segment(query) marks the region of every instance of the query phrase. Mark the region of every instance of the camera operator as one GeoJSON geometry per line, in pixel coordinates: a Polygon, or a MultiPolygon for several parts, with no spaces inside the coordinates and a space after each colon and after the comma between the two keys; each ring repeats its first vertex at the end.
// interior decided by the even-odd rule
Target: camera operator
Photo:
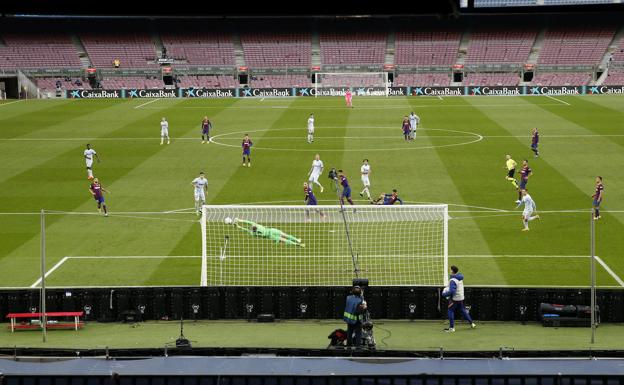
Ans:
{"type": "Polygon", "coordinates": [[[362,289],[358,286],[354,286],[351,291],[351,295],[347,296],[345,310],[343,315],[343,319],[347,324],[347,346],[351,346],[360,347],[362,342],[362,322],[363,314],[367,307],[366,303],[362,296],[362,289]]]}

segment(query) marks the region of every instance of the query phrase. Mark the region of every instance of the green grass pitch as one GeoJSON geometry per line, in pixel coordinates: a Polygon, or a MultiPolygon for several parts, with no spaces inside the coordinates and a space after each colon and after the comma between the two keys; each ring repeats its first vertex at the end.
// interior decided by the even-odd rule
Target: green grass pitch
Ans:
{"type": "MultiPolygon", "coordinates": [[[[449,224],[449,262],[460,266],[468,285],[517,286],[587,286],[589,282],[590,212],[595,175],[604,176],[605,190],[602,219],[596,223],[596,253],[603,263],[598,265],[597,279],[599,286],[620,287],[624,276],[624,182],[621,171],[624,161],[624,102],[620,96],[596,96],[456,97],[354,98],[354,109],[345,108],[343,98],[120,100],[38,100],[18,102],[0,101],[0,284],[4,287],[28,287],[35,284],[40,273],[40,219],[37,213],[42,209],[60,212],[46,215],[47,270],[49,286],[85,286],[196,285],[200,284],[201,238],[196,216],[187,210],[193,206],[193,192],[190,182],[203,169],[209,181],[208,204],[256,203],[302,204],[302,185],[317,151],[327,167],[344,168],[358,200],[359,170],[363,157],[370,159],[372,188],[374,195],[396,188],[406,203],[448,203],[451,217],[449,224]],[[521,233],[520,210],[515,209],[516,192],[505,179],[504,156],[508,152],[519,162],[527,157],[534,173],[528,185],[542,219],[531,223],[531,232],[521,233]],[[105,197],[112,216],[63,214],[82,212],[97,214],[89,192],[82,154],[86,143],[91,143],[103,160],[93,170],[111,194],[105,197]],[[404,143],[400,129],[402,117],[413,110],[422,118],[417,141],[404,143]],[[251,168],[241,167],[240,140],[248,132],[254,142],[251,168]],[[214,143],[201,144],[199,124],[205,114],[213,121],[214,143]],[[529,148],[531,127],[541,128],[540,158],[534,159],[529,148]],[[172,144],[159,146],[159,120],[164,116],[169,120],[172,144]],[[306,144],[306,119],[311,112],[316,115],[315,143],[306,144]],[[169,214],[147,214],[162,211],[176,211],[169,214]],[[123,258],[149,256],[160,258],[123,258]]],[[[329,189],[317,196],[323,204],[336,204],[335,194],[329,189]]],[[[320,181],[329,187],[325,172],[320,181]]]]}

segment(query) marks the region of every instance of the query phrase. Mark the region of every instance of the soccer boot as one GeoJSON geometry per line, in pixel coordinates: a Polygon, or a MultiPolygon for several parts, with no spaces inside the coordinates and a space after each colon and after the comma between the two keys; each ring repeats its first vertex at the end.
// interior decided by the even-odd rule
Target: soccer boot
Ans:
{"type": "Polygon", "coordinates": [[[453,328],[445,328],[444,331],[448,333],[454,333],[455,331],[455,329],[453,328]]]}

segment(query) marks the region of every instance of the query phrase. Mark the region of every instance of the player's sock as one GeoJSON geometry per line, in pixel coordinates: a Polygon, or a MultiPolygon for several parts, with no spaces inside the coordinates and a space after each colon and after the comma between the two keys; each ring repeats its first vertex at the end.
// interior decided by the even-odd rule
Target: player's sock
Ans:
{"type": "Polygon", "coordinates": [[[529,217],[528,221],[532,221],[539,218],[539,216],[535,215],[537,216],[533,216],[529,217]]]}
{"type": "Polygon", "coordinates": [[[105,214],[106,216],[107,214],[107,207],[105,203],[103,206],[103,210],[105,214]]]}
{"type": "Polygon", "coordinates": [[[518,200],[521,201],[522,199],[522,195],[520,190],[518,190],[518,200]]]}
{"type": "Polygon", "coordinates": [[[596,218],[600,217],[600,211],[597,207],[595,210],[595,216],[596,218]]]}
{"type": "Polygon", "coordinates": [[[529,226],[528,228],[528,220],[523,220],[524,229],[528,230],[529,226]]]}
{"type": "Polygon", "coordinates": [[[515,179],[512,178],[511,181],[513,186],[517,189],[519,188],[519,187],[515,179]]]}
{"type": "Polygon", "coordinates": [[[351,198],[347,198],[348,202],[352,205],[354,205],[354,203],[352,199],[351,198]]]}

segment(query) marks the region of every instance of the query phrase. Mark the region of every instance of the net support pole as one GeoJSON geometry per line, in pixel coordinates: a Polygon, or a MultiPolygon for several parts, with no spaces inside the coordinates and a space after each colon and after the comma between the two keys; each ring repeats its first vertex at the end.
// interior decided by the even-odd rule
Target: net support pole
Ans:
{"type": "Polygon", "coordinates": [[[352,259],[354,270],[355,278],[359,278],[359,268],[357,258],[353,250],[348,223],[346,218],[344,206],[340,194],[340,190],[337,179],[333,179],[336,187],[336,191],[338,196],[338,200],[340,205],[340,210],[344,225],[345,229],[345,232],[348,244],[349,249],[352,259]]]}
{"type": "Polygon", "coordinates": [[[206,207],[202,205],[201,222],[201,231],[202,241],[201,242],[202,248],[201,275],[200,280],[200,286],[204,287],[207,286],[207,251],[206,228],[206,207]]]}
{"type": "Polygon", "coordinates": [[[449,218],[448,211],[448,204],[444,208],[444,219],[443,217],[444,223],[444,235],[443,266],[444,264],[443,279],[445,288],[449,283],[449,277],[448,273],[449,269],[448,262],[448,222],[449,218]]]}
{"type": "Polygon", "coordinates": [[[595,344],[596,320],[596,277],[595,254],[595,221],[593,217],[593,211],[590,217],[590,241],[591,263],[591,287],[590,291],[591,321],[591,344],[595,344]]]}
{"type": "Polygon", "coordinates": [[[45,237],[46,233],[45,222],[45,210],[41,208],[40,224],[41,222],[41,247],[40,251],[41,257],[41,275],[40,298],[41,326],[42,328],[42,340],[45,344],[47,337],[47,327],[46,304],[45,268],[46,264],[46,241],[45,237]]]}

